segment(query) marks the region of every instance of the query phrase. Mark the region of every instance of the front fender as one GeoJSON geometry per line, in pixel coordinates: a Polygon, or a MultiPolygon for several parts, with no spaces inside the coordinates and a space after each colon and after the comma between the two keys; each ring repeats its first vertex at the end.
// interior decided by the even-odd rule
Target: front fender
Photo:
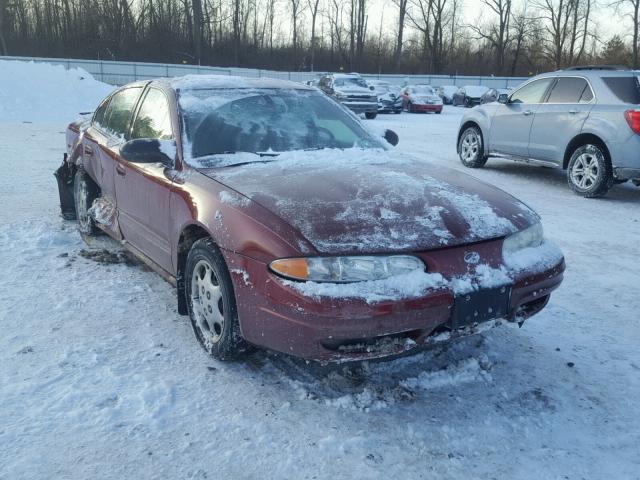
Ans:
{"type": "Polygon", "coordinates": [[[493,105],[481,105],[466,111],[461,120],[457,137],[456,149],[459,154],[459,143],[460,137],[464,129],[466,129],[469,125],[474,124],[480,128],[484,142],[483,143],[484,154],[489,154],[488,144],[489,145],[488,136],[490,131],[492,111],[494,110],[493,105]]]}

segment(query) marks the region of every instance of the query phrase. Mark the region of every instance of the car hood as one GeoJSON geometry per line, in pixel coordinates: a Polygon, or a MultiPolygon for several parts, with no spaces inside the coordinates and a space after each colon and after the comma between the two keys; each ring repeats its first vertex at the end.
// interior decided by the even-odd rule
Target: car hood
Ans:
{"type": "Polygon", "coordinates": [[[418,251],[453,246],[501,237],[525,228],[538,221],[537,215],[525,205],[503,191],[456,171],[435,166],[428,162],[386,151],[352,149],[308,152],[289,152],[267,162],[198,170],[205,175],[244,195],[277,215],[293,227],[321,253],[339,254],[350,253],[374,253],[396,251],[418,251]]]}

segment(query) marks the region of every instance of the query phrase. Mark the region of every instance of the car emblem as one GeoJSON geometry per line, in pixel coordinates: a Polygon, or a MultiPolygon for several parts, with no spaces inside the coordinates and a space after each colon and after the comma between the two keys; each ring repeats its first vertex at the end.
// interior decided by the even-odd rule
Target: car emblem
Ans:
{"type": "Polygon", "coordinates": [[[464,259],[465,263],[470,264],[477,264],[480,260],[480,254],[474,251],[469,251],[471,252],[465,252],[464,259]]]}

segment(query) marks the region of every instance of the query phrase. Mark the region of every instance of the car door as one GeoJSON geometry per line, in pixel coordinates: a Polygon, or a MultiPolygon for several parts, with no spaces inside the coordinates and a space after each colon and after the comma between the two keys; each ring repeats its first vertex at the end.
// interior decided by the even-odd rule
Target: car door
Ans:
{"type": "Polygon", "coordinates": [[[513,93],[506,104],[497,105],[492,118],[488,142],[490,152],[524,157],[528,157],[529,137],[535,114],[540,104],[544,99],[554,79],[554,77],[537,79],[528,83],[513,93]]]}
{"type": "MultiPolygon", "coordinates": [[[[170,243],[170,189],[172,182],[169,169],[160,163],[140,164],[129,162],[118,156],[116,166],[115,186],[120,227],[125,239],[165,270],[172,271],[172,265],[170,243]]],[[[143,138],[167,140],[174,139],[168,98],[162,90],[150,86],[145,92],[133,119],[128,139],[138,139],[143,138]]]]}
{"type": "MultiPolygon", "coordinates": [[[[105,201],[113,207],[117,205],[115,186],[115,164],[119,145],[124,142],[124,137],[130,124],[131,114],[143,89],[142,85],[121,89],[113,94],[99,106],[95,113],[90,126],[85,133],[83,144],[84,165],[86,169],[92,169],[89,173],[96,181],[100,187],[101,195],[105,201]]],[[[121,238],[122,234],[115,215],[101,226],[107,229],[117,238],[121,238]]]]}
{"type": "Polygon", "coordinates": [[[536,159],[561,164],[563,160],[566,147],[570,140],[580,133],[583,125],[589,114],[595,100],[593,92],[586,78],[575,76],[557,77],[545,102],[539,106],[535,114],[530,136],[529,149],[529,156],[536,159]]]}

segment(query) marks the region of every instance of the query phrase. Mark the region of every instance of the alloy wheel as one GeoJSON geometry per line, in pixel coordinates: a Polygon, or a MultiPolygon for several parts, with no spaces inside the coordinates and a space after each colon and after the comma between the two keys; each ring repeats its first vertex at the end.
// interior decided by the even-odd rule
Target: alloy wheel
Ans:
{"type": "Polygon", "coordinates": [[[480,140],[477,133],[471,129],[466,132],[461,145],[461,156],[465,162],[471,162],[475,160],[478,156],[480,147],[480,140]]]}
{"type": "Polygon", "coordinates": [[[578,157],[574,163],[570,173],[573,183],[581,189],[586,190],[590,189],[597,181],[599,176],[599,162],[594,154],[585,152],[578,157]]]}
{"type": "Polygon", "coordinates": [[[210,264],[207,260],[202,259],[198,261],[193,270],[191,281],[191,302],[196,323],[202,337],[203,342],[207,348],[219,341],[223,333],[224,323],[224,309],[221,285],[210,264]]]}

